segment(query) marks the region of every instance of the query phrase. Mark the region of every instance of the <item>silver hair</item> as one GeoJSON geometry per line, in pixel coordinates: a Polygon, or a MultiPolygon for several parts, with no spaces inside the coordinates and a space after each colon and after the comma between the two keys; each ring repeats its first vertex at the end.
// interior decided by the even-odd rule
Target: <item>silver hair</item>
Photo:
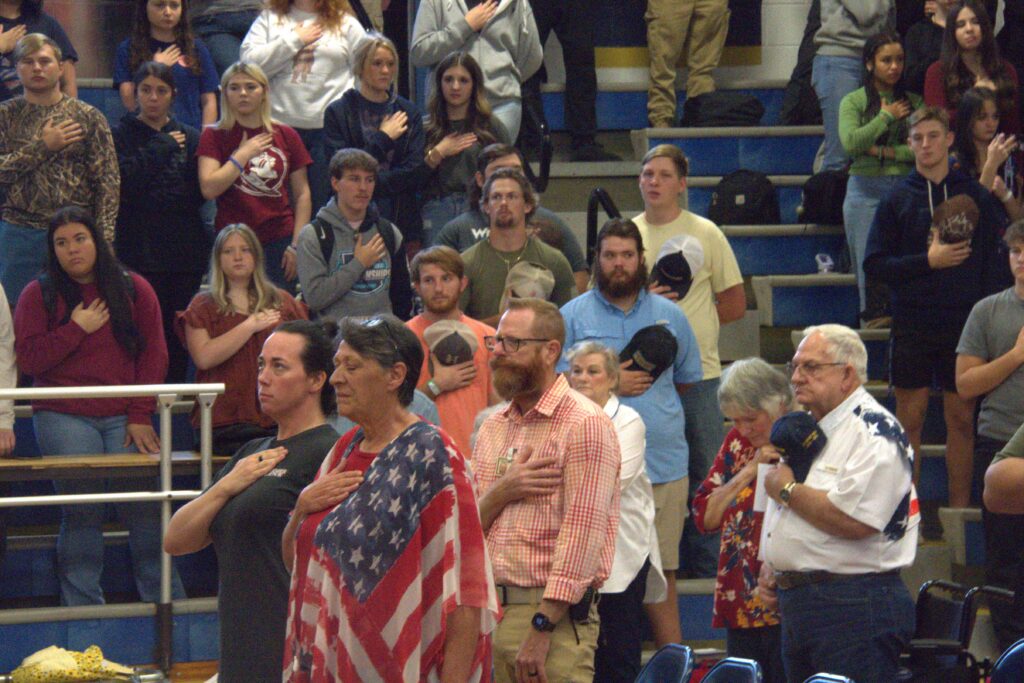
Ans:
{"type": "Polygon", "coordinates": [[[852,365],[861,383],[867,383],[867,352],[863,342],[857,332],[846,326],[838,324],[823,324],[808,327],[803,330],[803,338],[805,339],[812,334],[817,333],[821,335],[830,346],[834,361],[852,365]]]}
{"type": "Polygon", "coordinates": [[[735,361],[724,370],[717,394],[720,407],[727,413],[734,412],[765,411],[773,420],[794,408],[794,394],[789,380],[784,373],[759,358],[754,357],[735,361]]]}
{"type": "Polygon", "coordinates": [[[612,391],[617,391],[619,382],[619,360],[618,356],[612,349],[605,345],[595,341],[584,341],[576,344],[569,349],[566,353],[566,357],[570,365],[574,362],[576,358],[592,354],[598,354],[602,356],[606,372],[612,381],[612,391]]]}

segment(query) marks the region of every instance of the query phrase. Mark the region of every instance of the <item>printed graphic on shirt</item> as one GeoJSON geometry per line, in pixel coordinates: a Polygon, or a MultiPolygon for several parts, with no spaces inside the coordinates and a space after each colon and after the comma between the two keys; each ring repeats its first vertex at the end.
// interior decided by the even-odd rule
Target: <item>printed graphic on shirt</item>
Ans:
{"type": "MultiPolygon", "coordinates": [[[[364,271],[359,280],[355,282],[349,291],[354,293],[365,294],[372,293],[380,290],[388,283],[390,276],[390,269],[389,262],[383,257],[364,271]]],[[[336,262],[333,272],[337,272],[354,259],[354,251],[348,250],[342,250],[336,262]]]]}
{"type": "MultiPolygon", "coordinates": [[[[879,436],[896,445],[900,458],[910,464],[913,460],[913,452],[909,445],[908,437],[895,418],[887,413],[876,411],[864,411],[858,407],[853,411],[868,427],[870,434],[879,436]]],[[[897,541],[903,538],[913,518],[919,514],[918,502],[912,488],[901,500],[889,521],[883,530],[883,534],[891,541],[897,541]]]]}
{"type": "Polygon", "coordinates": [[[245,170],[235,182],[239,189],[247,194],[258,197],[271,197],[276,198],[282,196],[282,185],[288,174],[288,163],[286,155],[279,147],[273,145],[254,158],[246,165],[245,170]]]}
{"type": "Polygon", "coordinates": [[[308,45],[298,52],[293,59],[293,66],[291,80],[292,83],[305,83],[312,70],[315,59],[315,44],[308,45]]]}

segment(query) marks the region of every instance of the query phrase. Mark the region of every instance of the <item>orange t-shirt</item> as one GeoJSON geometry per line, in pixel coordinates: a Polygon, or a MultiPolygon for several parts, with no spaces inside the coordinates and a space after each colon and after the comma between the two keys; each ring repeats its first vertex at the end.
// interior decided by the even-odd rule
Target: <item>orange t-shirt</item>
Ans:
{"type": "MultiPolygon", "coordinates": [[[[477,338],[478,347],[474,355],[474,362],[477,372],[475,379],[471,384],[457,390],[443,393],[435,399],[442,427],[451,437],[464,457],[470,459],[472,455],[470,440],[476,415],[488,405],[491,392],[491,371],[488,363],[490,355],[484,343],[484,337],[496,334],[494,328],[462,314],[459,320],[471,329],[477,338]]],[[[429,350],[424,339],[424,331],[431,324],[422,314],[409,320],[406,324],[420,340],[425,355],[418,386],[420,390],[430,395],[425,386],[433,376],[430,372],[429,362],[429,350]]]]}

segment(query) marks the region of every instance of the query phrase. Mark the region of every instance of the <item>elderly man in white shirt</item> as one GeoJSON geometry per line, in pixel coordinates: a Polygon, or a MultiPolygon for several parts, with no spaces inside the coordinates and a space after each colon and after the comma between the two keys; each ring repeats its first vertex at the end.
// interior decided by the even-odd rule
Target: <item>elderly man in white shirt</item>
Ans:
{"type": "Polygon", "coordinates": [[[855,331],[840,325],[808,327],[790,366],[796,400],[809,410],[828,439],[826,447],[815,460],[804,482],[797,482],[791,469],[782,463],[765,477],[765,490],[774,502],[768,503],[761,544],[765,560],[759,582],[763,597],[777,600],[781,612],[783,657],[788,680],[801,681],[820,670],[847,676],[861,683],[890,683],[897,679],[898,657],[914,630],[914,604],[898,573],[913,562],[917,545],[919,512],[912,480],[913,453],[902,427],[862,386],[866,378],[866,349],[855,331]]]}

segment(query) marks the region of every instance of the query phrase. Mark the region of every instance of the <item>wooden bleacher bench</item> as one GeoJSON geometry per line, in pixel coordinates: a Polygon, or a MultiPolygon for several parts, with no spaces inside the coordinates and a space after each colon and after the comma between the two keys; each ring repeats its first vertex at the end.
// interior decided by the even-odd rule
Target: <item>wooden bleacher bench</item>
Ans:
{"type": "MultiPolygon", "coordinates": [[[[48,456],[29,458],[0,458],[0,481],[16,481],[93,478],[158,476],[159,472],[159,454],[135,453],[108,454],[64,456],[48,456]]],[[[172,468],[175,475],[199,474],[200,454],[193,451],[173,451],[172,456],[172,468]]],[[[216,456],[212,458],[214,471],[229,460],[228,456],[216,456]]]]}

